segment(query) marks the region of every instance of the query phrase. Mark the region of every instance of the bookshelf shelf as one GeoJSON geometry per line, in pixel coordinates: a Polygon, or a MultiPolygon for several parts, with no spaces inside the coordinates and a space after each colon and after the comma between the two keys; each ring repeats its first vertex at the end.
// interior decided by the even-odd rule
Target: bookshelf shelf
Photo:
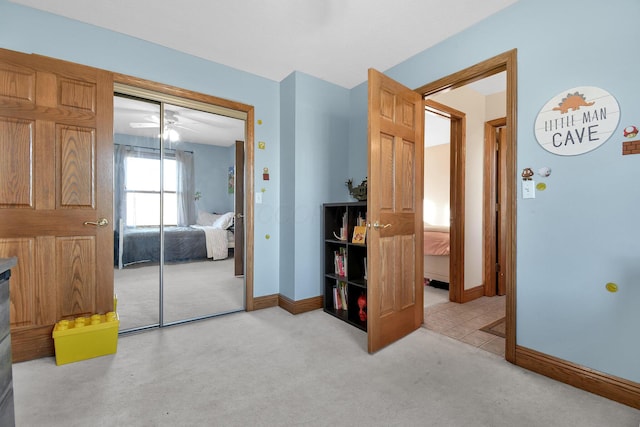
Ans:
{"type": "Polygon", "coordinates": [[[366,229],[363,237],[362,228],[355,229],[355,227],[365,225],[367,206],[366,202],[354,202],[350,203],[328,203],[323,205],[324,277],[324,300],[323,307],[324,311],[362,330],[367,331],[366,310],[366,304],[361,308],[367,297],[366,263],[367,252],[366,237],[366,229]],[[357,238],[364,238],[364,243],[353,243],[355,233],[357,238]]]}

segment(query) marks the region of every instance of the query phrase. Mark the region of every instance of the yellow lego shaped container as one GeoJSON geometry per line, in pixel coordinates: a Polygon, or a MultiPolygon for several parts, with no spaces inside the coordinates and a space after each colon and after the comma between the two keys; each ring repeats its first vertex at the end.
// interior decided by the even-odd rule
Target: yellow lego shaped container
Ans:
{"type": "Polygon", "coordinates": [[[89,317],[79,317],[74,320],[61,320],[54,326],[53,335],[55,350],[56,364],[60,365],[105,355],[116,353],[119,323],[117,312],[109,312],[105,314],[95,314],[89,317]]]}

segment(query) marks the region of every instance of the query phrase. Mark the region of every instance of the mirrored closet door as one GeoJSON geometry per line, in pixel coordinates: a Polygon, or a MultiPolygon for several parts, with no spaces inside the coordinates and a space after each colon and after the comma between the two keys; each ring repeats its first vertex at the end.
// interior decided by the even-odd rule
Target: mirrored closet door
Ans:
{"type": "Polygon", "coordinates": [[[245,121],[177,103],[169,103],[162,99],[149,99],[125,93],[116,93],[114,100],[114,248],[115,288],[122,331],[131,331],[201,319],[244,309],[245,294],[244,271],[233,268],[244,256],[244,247],[236,247],[238,229],[242,233],[242,206],[236,206],[236,194],[245,188],[238,188],[238,172],[244,177],[244,167],[236,161],[238,147],[244,138],[245,121]]]}

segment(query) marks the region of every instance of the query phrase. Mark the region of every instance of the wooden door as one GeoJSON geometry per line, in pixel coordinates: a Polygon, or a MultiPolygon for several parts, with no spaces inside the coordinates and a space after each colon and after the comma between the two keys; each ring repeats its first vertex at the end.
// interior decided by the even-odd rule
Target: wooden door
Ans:
{"type": "Polygon", "coordinates": [[[244,172],[245,168],[244,155],[244,147],[245,145],[243,141],[236,141],[235,149],[235,202],[234,239],[234,275],[239,276],[244,275],[244,172]]]}
{"type": "Polygon", "coordinates": [[[485,122],[484,167],[483,235],[484,243],[485,263],[484,268],[485,276],[484,296],[506,295],[506,279],[507,253],[506,248],[508,224],[507,208],[508,204],[507,161],[506,117],[485,122]]]}
{"type": "Polygon", "coordinates": [[[507,216],[506,210],[507,208],[507,192],[508,190],[506,176],[507,166],[506,127],[501,127],[497,129],[498,134],[497,138],[498,150],[497,185],[496,189],[498,196],[498,208],[496,211],[496,243],[497,265],[497,295],[506,295],[506,280],[505,269],[507,264],[506,257],[506,250],[507,216]]]}
{"type": "Polygon", "coordinates": [[[369,95],[368,193],[367,214],[370,233],[368,248],[369,267],[367,284],[368,330],[368,351],[372,353],[417,329],[423,322],[423,219],[422,196],[423,191],[424,109],[422,96],[371,68],[369,72],[369,95]]]}
{"type": "Polygon", "coordinates": [[[0,50],[0,185],[0,257],[17,256],[18,264],[12,271],[10,319],[14,362],[54,355],[52,325],[60,319],[105,312],[113,309],[113,263],[112,186],[113,83],[111,73],[44,57],[0,50]]]}

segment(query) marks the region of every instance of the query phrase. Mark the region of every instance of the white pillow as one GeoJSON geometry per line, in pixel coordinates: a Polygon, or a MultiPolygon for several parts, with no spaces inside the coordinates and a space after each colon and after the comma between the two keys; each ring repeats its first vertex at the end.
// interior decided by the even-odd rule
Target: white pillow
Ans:
{"type": "Polygon", "coordinates": [[[223,215],[213,214],[203,211],[199,211],[198,214],[196,222],[197,225],[206,226],[213,226],[213,224],[223,215]]]}
{"type": "Polygon", "coordinates": [[[227,229],[233,225],[234,217],[234,212],[229,212],[220,216],[212,225],[214,228],[227,229]]]}

